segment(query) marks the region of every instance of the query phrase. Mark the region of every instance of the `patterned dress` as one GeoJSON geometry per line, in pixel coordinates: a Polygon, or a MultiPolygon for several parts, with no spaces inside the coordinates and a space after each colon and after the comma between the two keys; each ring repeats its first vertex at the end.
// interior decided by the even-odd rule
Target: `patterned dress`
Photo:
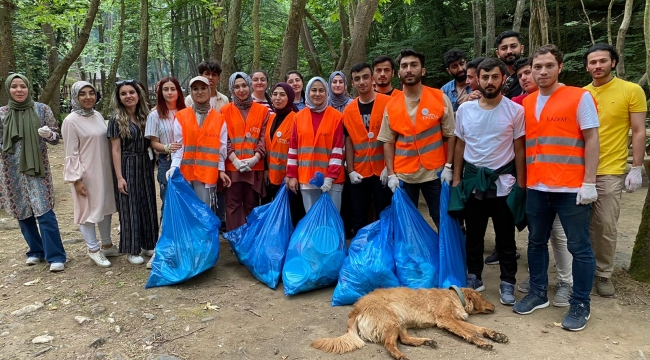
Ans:
{"type": "MultiPolygon", "coordinates": [[[[48,156],[47,142],[53,145],[59,143],[60,135],[57,122],[50,108],[42,103],[35,102],[34,106],[36,113],[41,120],[41,126],[47,125],[56,135],[56,140],[48,141],[40,137],[39,143],[45,169],[45,177],[36,177],[23,174],[19,170],[20,156],[22,149],[22,141],[16,142],[13,148],[15,153],[11,154],[0,151],[0,207],[6,211],[17,220],[22,220],[32,217],[39,217],[53,209],[55,200],[53,183],[48,156]]],[[[2,142],[3,121],[10,108],[5,106],[0,108],[0,147],[2,142]]]]}
{"type": "MultiPolygon", "coordinates": [[[[157,215],[156,194],[154,178],[154,163],[149,157],[148,149],[150,145],[150,140],[144,137],[144,133],[135,124],[130,123],[130,131],[131,137],[124,139],[120,138],[121,150],[121,163],[122,175],[127,184],[127,195],[120,193],[115,186],[116,202],[120,218],[120,253],[138,255],[142,249],[153,250],[157,241],[159,228],[157,215]]],[[[111,118],[108,124],[107,137],[112,138],[119,138],[119,128],[115,119],[111,118]]],[[[115,178],[114,184],[118,184],[115,178]]]]}

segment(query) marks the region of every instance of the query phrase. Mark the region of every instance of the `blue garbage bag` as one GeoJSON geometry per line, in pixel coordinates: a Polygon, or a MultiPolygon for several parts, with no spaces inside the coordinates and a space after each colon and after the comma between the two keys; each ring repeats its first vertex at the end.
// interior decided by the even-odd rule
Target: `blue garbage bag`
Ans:
{"type": "Polygon", "coordinates": [[[218,259],[220,246],[219,235],[220,222],[209,206],[199,199],[190,185],[177,169],[169,180],[166,192],[165,203],[163,214],[161,235],[156,245],[155,254],[149,278],[145,287],[147,288],[177,284],[185,281],[215,266],[218,259]]]}
{"type": "Polygon", "coordinates": [[[333,306],[354,304],[360,298],[378,288],[400,287],[400,283],[395,274],[395,262],[393,256],[393,237],[392,208],[388,206],[380,215],[380,219],[359,230],[357,234],[350,244],[349,253],[340,271],[338,283],[333,293],[332,302],[333,306]]]}
{"type": "Polygon", "coordinates": [[[464,287],[466,286],[466,268],[465,237],[458,222],[448,214],[448,206],[450,198],[450,192],[451,188],[447,182],[443,181],[440,200],[440,214],[439,249],[440,254],[439,273],[439,288],[448,288],[453,285],[464,287]]]}
{"type": "Polygon", "coordinates": [[[413,288],[437,288],[439,281],[439,240],[438,235],[425,220],[408,196],[401,188],[397,188],[392,199],[394,235],[394,256],[396,268],[396,274],[401,286],[413,288]]]}
{"type": "Polygon", "coordinates": [[[329,286],[336,284],[340,270],[347,253],[342,219],[329,194],[324,192],[299,223],[291,237],[288,248],[282,274],[285,294],[292,295],[329,286]]]}
{"type": "Polygon", "coordinates": [[[255,208],[247,218],[247,223],[223,235],[230,243],[232,249],[240,263],[246,266],[251,273],[260,281],[275,290],[279,282],[289,240],[294,229],[291,217],[288,190],[283,184],[272,202],[255,208]]]}

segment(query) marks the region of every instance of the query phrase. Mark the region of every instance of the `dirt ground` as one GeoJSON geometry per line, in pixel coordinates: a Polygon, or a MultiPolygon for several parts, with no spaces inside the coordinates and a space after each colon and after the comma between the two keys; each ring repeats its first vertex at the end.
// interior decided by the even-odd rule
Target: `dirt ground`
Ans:
{"type": "MultiPolygon", "coordinates": [[[[359,350],[343,355],[327,354],[309,347],[310,342],[319,337],[342,335],[345,331],[349,307],[332,307],[330,303],[333,287],[286,298],[281,287],[274,291],[255,280],[230,252],[227,242],[222,242],[220,260],[215,268],[182,285],[144,290],[148,272],[144,266],[129,265],[124,256],[115,258],[110,269],[98,268],[86,255],[86,247],[74,222],[69,186],[62,182],[63,145],[51,147],[50,157],[55,177],[57,203],[55,208],[68,256],[66,271],[56,274],[50,273],[46,264],[29,267],[23,265],[27,246],[13,220],[0,223],[0,359],[203,359],[391,359],[382,345],[370,344],[359,350]],[[35,302],[42,303],[43,307],[25,315],[17,316],[11,313],[35,302]],[[32,339],[47,334],[53,339],[45,344],[33,344],[32,339]],[[74,317],[87,317],[81,325],[74,317]]],[[[484,358],[507,359],[643,359],[650,354],[650,286],[633,282],[620,270],[614,275],[619,295],[615,298],[592,297],[592,318],[583,332],[570,333],[558,327],[566,308],[550,307],[527,316],[517,315],[498,301],[498,266],[486,266],[484,277],[486,289],[483,295],[497,306],[495,314],[470,316],[470,322],[495,329],[509,335],[509,344],[495,344],[493,351],[483,351],[440,329],[410,330],[418,336],[434,338],[440,346],[436,349],[399,346],[412,359],[457,359],[484,358]]],[[[623,193],[616,266],[620,268],[628,266],[647,188],[633,194],[623,193]]],[[[522,257],[519,263],[518,281],[522,281],[527,277],[526,231],[516,237],[522,257]]],[[[486,256],[493,250],[494,233],[487,233],[486,256]]],[[[551,282],[550,296],[554,295],[555,271],[552,265],[548,271],[551,282]]],[[[516,292],[517,299],[524,295],[516,292]]]]}

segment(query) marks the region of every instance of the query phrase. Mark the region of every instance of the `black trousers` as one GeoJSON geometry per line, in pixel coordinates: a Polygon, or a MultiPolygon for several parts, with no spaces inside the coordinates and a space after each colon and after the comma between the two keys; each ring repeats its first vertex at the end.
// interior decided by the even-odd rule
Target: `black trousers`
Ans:
{"type": "Polygon", "coordinates": [[[496,250],[498,254],[501,275],[500,279],[514,285],[517,268],[515,233],[515,225],[513,217],[506,201],[507,197],[487,198],[478,201],[473,194],[465,205],[466,239],[466,253],[468,273],[473,274],[479,279],[481,279],[484,263],[483,253],[484,249],[484,240],[489,218],[492,218],[495,234],[496,250]]]}
{"type": "Polygon", "coordinates": [[[370,223],[369,212],[371,201],[374,203],[374,220],[378,220],[381,212],[391,203],[392,195],[390,188],[382,185],[379,176],[374,175],[370,177],[362,179],[361,183],[357,184],[350,184],[350,190],[352,217],[352,228],[355,235],[362,228],[370,223]]]}
{"type": "Polygon", "coordinates": [[[420,190],[421,191],[427,204],[431,218],[438,229],[440,226],[440,210],[439,212],[440,205],[441,179],[436,179],[428,182],[413,184],[411,184],[404,182],[402,186],[404,190],[415,205],[416,209],[418,207],[420,190]]]}
{"type": "MultiPolygon", "coordinates": [[[[291,191],[289,191],[289,202],[292,221],[294,228],[298,223],[306,214],[304,208],[300,191],[295,194],[291,191]]],[[[261,199],[261,206],[272,202],[275,197],[281,186],[285,186],[286,185],[281,185],[268,184],[266,187],[266,196],[261,199]]]]}

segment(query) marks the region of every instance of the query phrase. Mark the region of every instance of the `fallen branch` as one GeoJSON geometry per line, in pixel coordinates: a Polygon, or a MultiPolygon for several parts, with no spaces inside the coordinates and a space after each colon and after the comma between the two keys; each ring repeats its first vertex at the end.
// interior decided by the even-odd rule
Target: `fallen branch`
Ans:
{"type": "Polygon", "coordinates": [[[649,304],[638,296],[635,297],[640,300],[640,301],[646,305],[647,305],[649,304]]]}
{"type": "Polygon", "coordinates": [[[186,337],[194,333],[204,330],[207,327],[202,327],[195,330],[189,332],[185,334],[169,339],[161,340],[156,340],[152,342],[160,344],[173,341],[181,338],[186,337]]]}
{"type": "Polygon", "coordinates": [[[253,310],[250,308],[244,308],[244,310],[245,310],[249,312],[250,312],[258,317],[261,317],[261,315],[257,313],[253,310]]]}

